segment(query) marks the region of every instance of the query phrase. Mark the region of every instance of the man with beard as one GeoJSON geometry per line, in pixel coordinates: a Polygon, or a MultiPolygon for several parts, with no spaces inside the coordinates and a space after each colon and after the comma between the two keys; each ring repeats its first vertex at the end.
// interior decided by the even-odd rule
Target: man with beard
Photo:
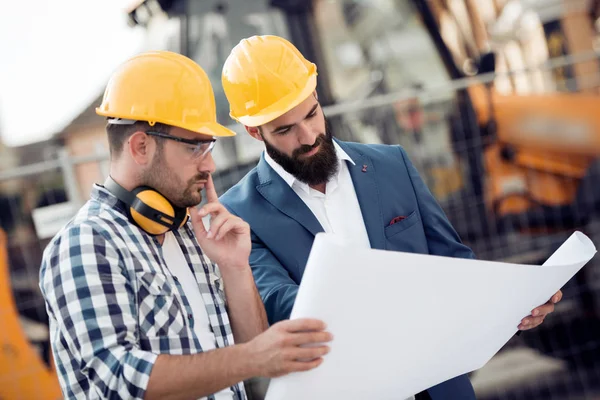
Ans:
{"type": "MultiPolygon", "coordinates": [[[[221,197],[221,203],[250,224],[252,239],[250,264],[271,324],[289,318],[315,235],[319,232],[334,233],[349,246],[466,258],[474,258],[472,251],[463,244],[402,148],[398,146],[374,145],[343,142],[333,139],[316,94],[316,66],[305,58],[290,42],[275,36],[255,36],[243,40],[233,49],[223,68],[222,81],[230,106],[230,116],[243,124],[250,135],[264,143],[266,149],[256,167],[237,184],[221,197]]],[[[467,376],[459,376],[418,394],[416,398],[451,399],[471,399],[475,396],[467,376]]],[[[539,325],[562,295],[559,291],[549,303],[539,307],[520,324],[519,328],[526,329],[539,325]]],[[[377,338],[377,321],[364,322],[373,324],[373,340],[377,338]]]]}
{"type": "Polygon", "coordinates": [[[212,87],[204,71],[190,59],[170,52],[148,52],[129,59],[111,77],[97,113],[106,117],[111,158],[110,175],[104,184],[93,186],[91,198],[46,248],[40,270],[40,287],[45,299],[50,321],[51,344],[63,395],[69,399],[105,398],[150,399],[247,399],[244,382],[253,377],[271,377],[316,368],[329,348],[323,344],[331,339],[322,322],[314,320],[286,321],[269,328],[248,262],[251,247],[249,225],[220,205],[210,176],[216,167],[210,154],[217,137],[233,136],[233,132],[218,124],[212,87]],[[208,202],[199,210],[192,208],[201,202],[204,188],[208,202]],[[207,232],[202,219],[210,215],[210,226],[207,232]]]}

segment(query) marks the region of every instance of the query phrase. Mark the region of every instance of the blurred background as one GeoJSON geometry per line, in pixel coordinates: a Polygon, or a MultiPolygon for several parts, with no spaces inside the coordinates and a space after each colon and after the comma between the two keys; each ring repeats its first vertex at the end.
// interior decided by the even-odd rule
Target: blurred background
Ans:
{"type": "MultiPolygon", "coordinates": [[[[200,64],[213,80],[220,122],[239,132],[235,138],[219,141],[213,153],[217,166],[215,181],[219,195],[243,177],[258,161],[262,147],[229,118],[227,102],[220,84],[221,67],[231,48],[242,38],[256,34],[275,34],[291,40],[308,59],[318,64],[318,94],[336,138],[367,143],[402,144],[461,236],[480,259],[540,265],[576,229],[600,244],[600,0],[233,0],[59,1],[32,0],[25,2],[3,2],[0,15],[0,228],[6,235],[0,234],[0,400],[57,398],[57,385],[48,346],[47,316],[37,282],[42,251],[52,237],[88,198],[92,183],[103,182],[108,172],[108,148],[103,119],[94,113],[112,70],[127,58],[142,50],[163,49],[185,54],[200,64]]],[[[563,300],[541,327],[514,337],[486,366],[470,375],[479,399],[600,399],[600,262],[597,256],[565,286],[563,300]]]]}

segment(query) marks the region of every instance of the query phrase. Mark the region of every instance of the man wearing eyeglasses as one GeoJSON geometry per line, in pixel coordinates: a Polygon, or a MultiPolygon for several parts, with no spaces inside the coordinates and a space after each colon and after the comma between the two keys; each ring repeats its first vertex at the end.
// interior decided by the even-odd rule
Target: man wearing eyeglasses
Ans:
{"type": "Polygon", "coordinates": [[[324,344],[332,339],[322,322],[315,320],[287,321],[267,328],[265,311],[257,291],[248,262],[251,246],[249,225],[229,213],[218,201],[211,176],[215,169],[211,153],[217,137],[233,136],[233,132],[217,123],[214,97],[210,82],[202,69],[188,58],[170,52],[148,52],[128,60],[111,77],[97,114],[106,117],[111,160],[110,175],[104,184],[93,186],[91,198],[45,249],[40,272],[40,285],[49,315],[52,350],[63,394],[66,399],[108,398],[149,399],[248,399],[243,383],[253,377],[273,377],[317,367],[328,350],[324,344]],[[199,210],[193,208],[201,202],[204,188],[208,202],[199,210]],[[210,215],[210,226],[207,231],[202,219],[210,215]]]}

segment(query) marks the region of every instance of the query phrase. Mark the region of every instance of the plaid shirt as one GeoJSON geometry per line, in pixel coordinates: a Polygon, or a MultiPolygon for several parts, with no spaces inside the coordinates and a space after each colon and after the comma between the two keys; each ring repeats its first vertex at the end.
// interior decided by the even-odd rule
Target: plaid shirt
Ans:
{"type": "MultiPolygon", "coordinates": [[[[127,219],[124,205],[105,189],[97,185],[93,189],[91,198],[66,227],[55,236],[44,252],[40,274],[40,286],[49,316],[52,348],[60,383],[64,396],[69,399],[114,398],[143,399],[151,371],[159,354],[179,355],[201,353],[202,347],[193,329],[192,310],[180,284],[167,268],[160,245],[156,239],[144,233],[127,219]]],[[[174,233],[188,263],[192,268],[208,313],[210,325],[215,335],[217,348],[233,345],[234,341],[226,309],[222,281],[217,267],[203,253],[196,242],[191,223],[174,233]]],[[[243,383],[231,387],[236,400],[246,399],[243,383]]]]}

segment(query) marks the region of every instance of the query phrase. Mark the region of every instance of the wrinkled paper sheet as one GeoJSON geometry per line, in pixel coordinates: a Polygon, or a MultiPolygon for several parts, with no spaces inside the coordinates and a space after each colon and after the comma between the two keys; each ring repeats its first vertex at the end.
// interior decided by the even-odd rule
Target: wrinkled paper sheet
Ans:
{"type": "Polygon", "coordinates": [[[321,233],[316,236],[292,313],[291,318],[317,318],[325,321],[334,338],[321,366],[311,371],[292,374],[271,380],[266,400],[370,399],[391,400],[405,399],[416,393],[452,378],[481,368],[501,349],[516,332],[521,319],[529,315],[534,308],[545,303],[595,255],[596,247],[584,233],[574,232],[542,266],[526,265],[463,259],[348,247],[338,243],[334,235],[321,233]]]}

